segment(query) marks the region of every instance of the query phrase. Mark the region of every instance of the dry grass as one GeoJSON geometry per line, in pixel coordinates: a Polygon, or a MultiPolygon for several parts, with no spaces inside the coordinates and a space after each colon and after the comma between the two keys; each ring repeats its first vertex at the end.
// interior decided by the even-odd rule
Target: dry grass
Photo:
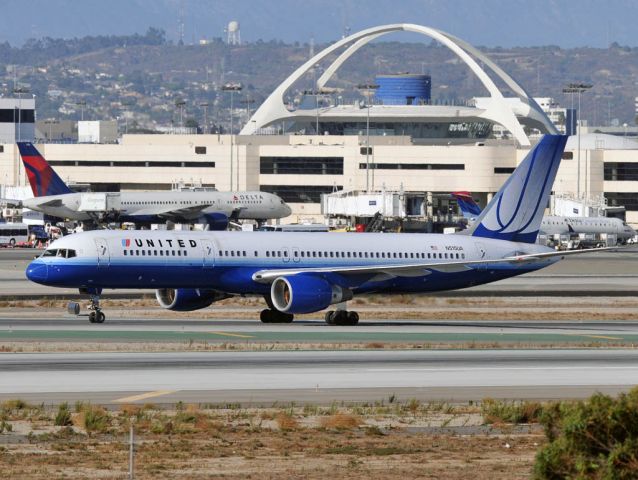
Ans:
{"type": "Polygon", "coordinates": [[[362,425],[363,421],[358,415],[347,414],[343,413],[338,413],[321,419],[320,423],[322,428],[328,429],[343,430],[348,430],[352,429],[357,428],[362,425]]]}
{"type": "Polygon", "coordinates": [[[275,420],[280,430],[285,431],[291,431],[299,429],[299,422],[290,414],[286,412],[281,412],[275,416],[275,420]]]}
{"type": "Polygon", "coordinates": [[[133,417],[136,434],[136,479],[202,479],[214,477],[233,479],[277,479],[300,478],[312,480],[329,477],[362,480],[378,479],[433,478],[462,479],[525,478],[529,476],[535,453],[543,438],[540,430],[529,433],[505,434],[480,427],[481,419],[479,407],[468,405],[451,408],[444,403],[427,404],[411,401],[402,403],[395,400],[390,404],[384,402],[346,406],[323,406],[257,408],[225,407],[178,404],[174,410],[161,410],[153,406],[121,405],[118,410],[108,411],[94,405],[78,403],[76,407],[84,418],[76,427],[54,427],[53,421],[17,420],[26,406],[20,401],[10,402],[6,423],[13,428],[0,435],[0,469],[3,478],[31,480],[103,478],[107,479],[126,478],[128,451],[128,428],[133,417]],[[455,419],[460,411],[473,411],[475,430],[459,435],[449,432],[450,419],[455,419]],[[88,412],[107,417],[108,428],[87,434],[88,412]]]}

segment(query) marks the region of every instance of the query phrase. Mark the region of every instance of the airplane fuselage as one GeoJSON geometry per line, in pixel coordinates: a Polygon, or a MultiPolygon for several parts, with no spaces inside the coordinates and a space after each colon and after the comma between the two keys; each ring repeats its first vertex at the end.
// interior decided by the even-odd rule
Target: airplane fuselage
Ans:
{"type": "Polygon", "coordinates": [[[571,234],[608,234],[617,235],[618,241],[625,241],[636,235],[636,231],[621,220],[622,219],[607,217],[576,217],[554,216],[544,216],[540,228],[543,233],[551,235],[556,234],[564,235],[571,234]]]}
{"type": "Polygon", "coordinates": [[[422,292],[463,288],[507,278],[545,267],[557,261],[556,257],[539,259],[521,264],[495,262],[504,258],[518,255],[550,252],[554,250],[539,245],[456,235],[426,234],[285,233],[249,232],[108,231],[102,230],[77,234],[55,241],[42,256],[32,262],[27,271],[28,278],[35,282],[61,287],[110,289],[207,288],[234,294],[268,294],[271,285],[253,278],[257,272],[274,269],[327,268],[323,277],[331,283],[358,293],[373,292],[422,292]],[[342,267],[419,265],[441,263],[441,270],[416,268],[408,274],[397,276],[378,271],[351,276],[341,275],[336,270],[342,267]],[[485,263],[474,266],[442,264],[494,260],[495,264],[485,263]]]}
{"type": "MultiPolygon", "coordinates": [[[[134,221],[138,220],[162,222],[172,218],[186,222],[196,220],[207,213],[221,213],[229,217],[236,212],[239,219],[275,219],[282,218],[290,214],[290,209],[277,195],[259,191],[233,192],[165,191],[167,192],[123,192],[116,194],[118,219],[124,221],[134,221]],[[167,215],[167,211],[174,212],[167,215]]],[[[71,193],[65,194],[32,198],[22,202],[24,207],[56,217],[79,221],[93,220],[96,214],[111,212],[110,208],[100,211],[89,211],[82,209],[83,196],[87,193],[71,193]]]]}

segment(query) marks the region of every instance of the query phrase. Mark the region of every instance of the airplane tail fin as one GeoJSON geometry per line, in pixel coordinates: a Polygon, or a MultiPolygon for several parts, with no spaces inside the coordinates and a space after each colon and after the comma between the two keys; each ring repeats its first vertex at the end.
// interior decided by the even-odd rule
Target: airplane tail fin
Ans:
{"type": "Polygon", "coordinates": [[[455,198],[464,218],[471,220],[476,218],[480,215],[481,211],[480,207],[475,201],[472,197],[471,193],[466,191],[460,191],[458,192],[452,192],[451,195],[454,199],[455,198]]]}
{"type": "Polygon", "coordinates": [[[468,232],[471,236],[529,243],[535,243],[545,209],[548,203],[552,187],[567,140],[567,136],[561,135],[545,135],[540,141],[529,153],[508,179],[481,214],[468,232]]]}
{"type": "Polygon", "coordinates": [[[72,193],[72,191],[56,173],[31,142],[18,142],[18,146],[22,159],[34,196],[37,197],[72,193]]]}

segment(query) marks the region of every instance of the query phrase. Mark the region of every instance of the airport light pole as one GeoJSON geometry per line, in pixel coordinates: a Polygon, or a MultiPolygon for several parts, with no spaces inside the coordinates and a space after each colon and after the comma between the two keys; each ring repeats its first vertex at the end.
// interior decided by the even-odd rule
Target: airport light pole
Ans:
{"type": "Polygon", "coordinates": [[[18,140],[20,143],[21,139],[21,117],[22,119],[21,102],[22,94],[25,93],[29,93],[29,89],[25,87],[14,87],[13,89],[13,93],[18,95],[18,140]]]}
{"type": "Polygon", "coordinates": [[[233,124],[234,94],[235,92],[239,92],[243,89],[241,83],[226,83],[221,88],[222,91],[229,91],[231,96],[230,115],[230,190],[234,189],[233,188],[233,124]]]}
{"type": "Polygon", "coordinates": [[[379,85],[373,84],[360,84],[356,87],[359,91],[363,92],[367,99],[366,104],[367,111],[366,124],[366,192],[370,192],[370,164],[369,160],[370,148],[370,137],[369,133],[370,127],[370,96],[375,90],[379,88],[379,85]]]}
{"type": "Polygon", "coordinates": [[[570,83],[563,89],[563,93],[568,93],[573,95],[574,93],[578,94],[577,130],[577,147],[578,151],[577,160],[577,199],[580,199],[580,194],[581,160],[580,161],[581,152],[581,94],[592,88],[593,85],[582,83],[570,83]]]}
{"type": "Polygon", "coordinates": [[[208,113],[207,115],[208,107],[210,106],[209,102],[203,102],[199,104],[204,110],[204,134],[209,132],[208,131],[208,113]]]}
{"type": "Polygon", "coordinates": [[[186,103],[184,99],[177,99],[175,102],[175,106],[179,108],[180,116],[180,127],[184,127],[183,119],[183,115],[184,107],[186,103]]]}
{"type": "Polygon", "coordinates": [[[255,99],[250,98],[247,94],[246,99],[242,100],[241,101],[242,104],[246,106],[248,120],[251,116],[251,105],[255,103],[255,99]]]}
{"type": "Polygon", "coordinates": [[[76,102],[76,106],[79,106],[81,111],[81,121],[85,120],[84,119],[83,117],[84,109],[85,105],[86,107],[86,102],[85,100],[81,100],[81,101],[76,102]]]}

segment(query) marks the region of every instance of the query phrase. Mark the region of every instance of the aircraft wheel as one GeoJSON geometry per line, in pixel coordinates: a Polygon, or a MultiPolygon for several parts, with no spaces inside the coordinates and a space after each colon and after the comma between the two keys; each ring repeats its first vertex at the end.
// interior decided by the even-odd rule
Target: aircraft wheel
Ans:
{"type": "Polygon", "coordinates": [[[12,248],[15,247],[16,243],[16,242],[15,238],[11,238],[9,242],[9,243],[12,248]]]}
{"type": "Polygon", "coordinates": [[[349,325],[348,312],[343,310],[339,310],[334,312],[333,317],[333,324],[339,326],[344,326],[349,325]]]}
{"type": "Polygon", "coordinates": [[[347,316],[348,324],[353,326],[358,324],[359,320],[359,316],[357,312],[355,311],[350,311],[347,316]]]}
{"type": "Polygon", "coordinates": [[[260,312],[260,319],[262,323],[272,323],[272,310],[266,309],[265,309],[260,312]]]}
{"type": "Polygon", "coordinates": [[[96,313],[97,312],[93,311],[89,313],[89,322],[92,323],[96,323],[96,313]]]}
{"type": "Polygon", "coordinates": [[[280,320],[281,323],[292,323],[294,319],[294,315],[292,314],[285,313],[281,313],[280,320]]]}
{"type": "Polygon", "coordinates": [[[335,311],[331,310],[326,312],[324,317],[325,321],[328,325],[334,325],[334,317],[335,311]]]}
{"type": "Polygon", "coordinates": [[[105,319],[105,315],[103,312],[99,311],[97,312],[96,313],[96,317],[95,322],[98,323],[104,323],[105,319]]]}

